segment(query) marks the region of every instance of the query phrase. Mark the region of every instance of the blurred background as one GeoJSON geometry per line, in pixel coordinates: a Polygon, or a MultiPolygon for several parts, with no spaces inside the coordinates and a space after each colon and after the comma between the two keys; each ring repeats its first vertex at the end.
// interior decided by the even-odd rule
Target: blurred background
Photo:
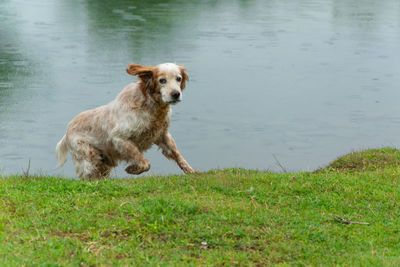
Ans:
{"type": "MultiPolygon", "coordinates": [[[[267,0],[194,1],[175,0],[153,1],[115,0],[111,1],[89,0],[44,0],[38,1],[16,0],[1,0],[0,8],[0,173],[4,175],[22,173],[30,165],[30,173],[76,177],[71,159],[62,169],[56,168],[55,145],[64,134],[68,122],[80,112],[108,103],[129,83],[136,79],[124,71],[131,62],[147,65],[155,65],[165,62],[176,62],[187,67],[190,80],[184,93],[183,102],[173,107],[171,131],[182,154],[195,169],[204,170],[215,168],[240,167],[264,170],[281,171],[277,159],[288,171],[307,171],[323,166],[338,156],[354,150],[385,146],[398,146],[400,139],[400,52],[400,2],[396,0],[301,0],[289,1],[267,0]]],[[[152,164],[151,174],[169,174],[182,173],[175,163],[168,160],[155,147],[145,154],[152,164]]],[[[121,165],[111,175],[119,177],[128,177],[121,165]]]]}

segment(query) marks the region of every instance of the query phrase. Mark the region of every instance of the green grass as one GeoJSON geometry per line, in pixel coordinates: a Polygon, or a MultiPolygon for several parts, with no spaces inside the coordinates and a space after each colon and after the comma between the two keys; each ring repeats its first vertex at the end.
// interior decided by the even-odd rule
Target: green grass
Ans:
{"type": "MultiPolygon", "coordinates": [[[[0,179],[0,266],[106,266],[121,265],[160,266],[220,265],[263,266],[267,265],[330,266],[400,266],[400,167],[396,164],[383,164],[379,159],[375,167],[343,168],[330,166],[315,173],[276,173],[237,169],[216,170],[201,174],[133,179],[109,179],[101,181],[82,181],[48,177],[28,177],[15,176],[0,179]],[[367,222],[371,225],[342,224],[333,220],[336,216],[359,222],[367,222]]],[[[399,153],[395,150],[382,149],[379,158],[399,153]]],[[[366,162],[370,159],[371,151],[355,155],[366,162]]]]}
{"type": "Polygon", "coordinates": [[[362,151],[355,152],[342,156],[337,159],[333,161],[326,167],[317,171],[326,170],[333,170],[345,172],[358,171],[372,171],[383,168],[400,166],[400,150],[394,148],[387,147],[379,149],[370,149],[362,151]]]}

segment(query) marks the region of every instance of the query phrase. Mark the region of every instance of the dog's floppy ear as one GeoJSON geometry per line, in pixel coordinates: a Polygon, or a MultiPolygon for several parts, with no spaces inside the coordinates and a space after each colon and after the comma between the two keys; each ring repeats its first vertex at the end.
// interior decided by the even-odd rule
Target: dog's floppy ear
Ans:
{"type": "Polygon", "coordinates": [[[128,74],[135,75],[133,76],[137,75],[140,78],[144,78],[151,77],[153,76],[155,71],[155,67],[151,66],[144,66],[137,64],[131,63],[126,70],[128,74]]]}
{"type": "Polygon", "coordinates": [[[131,63],[126,70],[128,74],[136,76],[138,76],[141,81],[142,79],[143,85],[144,85],[143,90],[148,90],[151,92],[155,91],[154,90],[154,86],[155,86],[154,80],[156,73],[156,68],[152,66],[144,66],[137,64],[131,63]]]}
{"type": "Polygon", "coordinates": [[[186,85],[186,81],[190,80],[189,79],[189,78],[185,71],[188,70],[185,67],[181,66],[179,66],[179,68],[181,72],[182,79],[181,84],[180,86],[182,90],[184,89],[186,85]]]}

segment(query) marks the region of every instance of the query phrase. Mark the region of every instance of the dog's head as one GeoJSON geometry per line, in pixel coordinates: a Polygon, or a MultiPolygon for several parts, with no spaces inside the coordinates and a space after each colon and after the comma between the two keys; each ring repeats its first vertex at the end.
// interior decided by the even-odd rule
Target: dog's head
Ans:
{"type": "Polygon", "coordinates": [[[182,91],[185,87],[188,77],[185,71],[186,69],[182,66],[172,63],[166,63],[155,66],[144,66],[136,64],[130,64],[126,71],[130,74],[138,76],[141,82],[141,89],[144,94],[150,94],[153,99],[158,102],[162,102],[168,104],[175,104],[182,100],[182,91]]]}

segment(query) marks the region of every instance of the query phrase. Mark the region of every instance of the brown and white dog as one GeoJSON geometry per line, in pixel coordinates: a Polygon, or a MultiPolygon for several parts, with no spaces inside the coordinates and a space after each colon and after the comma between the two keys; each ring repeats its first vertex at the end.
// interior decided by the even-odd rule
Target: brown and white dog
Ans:
{"type": "Polygon", "coordinates": [[[108,176],[113,167],[117,166],[120,161],[125,161],[129,164],[125,171],[130,174],[138,174],[150,170],[150,162],[141,154],[155,144],[162,148],[162,153],[169,159],[173,159],[186,174],[195,172],[179,152],[173,138],[168,131],[170,120],[170,105],[182,101],[182,91],[188,78],[184,67],[171,63],[165,63],[155,66],[143,66],[136,64],[130,64],[126,71],[130,74],[138,76],[138,81],[127,85],[112,102],[106,105],[82,112],[70,122],[66,133],[56,146],[56,153],[59,166],[63,166],[67,160],[68,152],[70,152],[75,165],[77,176],[81,178],[95,179],[108,176]]]}

